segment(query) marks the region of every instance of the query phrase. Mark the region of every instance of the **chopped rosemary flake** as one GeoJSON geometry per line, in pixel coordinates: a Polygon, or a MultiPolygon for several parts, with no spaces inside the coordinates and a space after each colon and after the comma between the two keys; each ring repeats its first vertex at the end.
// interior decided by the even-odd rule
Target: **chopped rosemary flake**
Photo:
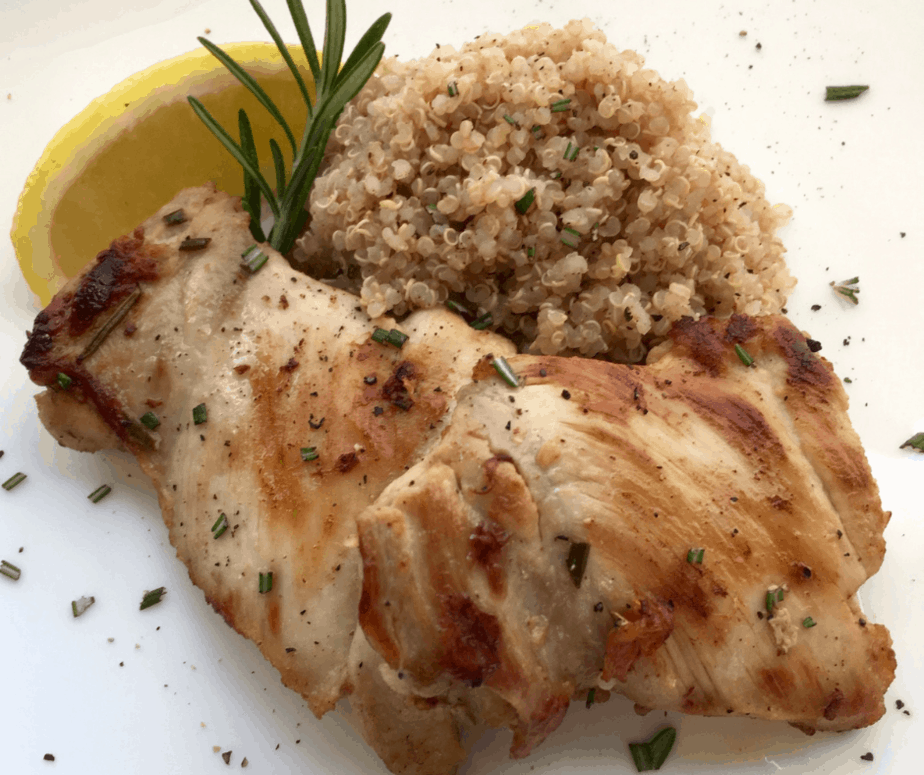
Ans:
{"type": "Polygon", "coordinates": [[[120,304],[82,352],[77,357],[77,362],[80,363],[97,351],[108,336],[127,314],[132,307],[138,300],[142,294],[140,287],[136,287],[120,304]]]}
{"type": "Polygon", "coordinates": [[[588,693],[585,705],[587,709],[590,709],[593,705],[595,701],[595,696],[596,688],[592,687],[588,692],[588,693]]]}
{"type": "Polygon", "coordinates": [[[530,257],[535,257],[535,248],[530,246],[527,250],[527,256],[530,257]]]}
{"type": "Polygon", "coordinates": [[[60,387],[64,390],[68,390],[72,383],[72,378],[67,375],[63,373],[58,373],[57,378],[57,382],[60,387]]]}
{"type": "Polygon", "coordinates": [[[590,549],[590,544],[581,542],[571,544],[566,564],[570,575],[575,587],[580,588],[587,565],[590,549]]]}
{"type": "Polygon", "coordinates": [[[156,429],[160,424],[160,420],[153,411],[149,411],[142,416],[141,415],[140,421],[144,426],[151,430],[156,429]]]}
{"type": "Polygon", "coordinates": [[[21,569],[5,560],[1,560],[0,563],[0,573],[15,581],[19,580],[21,573],[21,569]]]}
{"type": "Polygon", "coordinates": [[[538,139],[542,134],[542,127],[539,125],[533,125],[530,130],[534,135],[538,139]]]}
{"type": "Polygon", "coordinates": [[[163,216],[163,222],[168,225],[178,225],[186,222],[186,218],[184,210],[181,208],[163,216]]]}
{"type": "Polygon", "coordinates": [[[826,92],[825,101],[840,101],[854,99],[869,89],[869,85],[851,85],[847,86],[826,86],[826,92]]]}
{"type": "Polygon", "coordinates": [[[426,204],[426,209],[432,212],[436,212],[438,209],[436,204],[428,204],[427,206],[426,204]]]}
{"type": "Polygon", "coordinates": [[[850,300],[854,305],[858,305],[858,300],[857,295],[860,291],[858,286],[859,280],[857,276],[840,283],[830,282],[830,286],[834,289],[834,291],[850,300]]]}
{"type": "Polygon", "coordinates": [[[88,597],[82,597],[71,602],[73,618],[76,618],[82,615],[89,607],[95,603],[95,597],[92,596],[88,597]]]}
{"type": "Polygon", "coordinates": [[[207,409],[205,403],[201,403],[192,409],[193,422],[196,425],[204,424],[207,420],[207,409]]]}
{"type": "Polygon", "coordinates": [[[177,248],[181,251],[195,251],[205,249],[211,243],[211,238],[198,238],[186,237],[177,248]]]}
{"type": "Polygon", "coordinates": [[[3,490],[10,491],[24,481],[28,476],[20,472],[19,471],[2,484],[3,490]]]}
{"type": "Polygon", "coordinates": [[[704,558],[705,548],[692,548],[688,551],[687,558],[687,562],[693,564],[693,563],[700,564],[702,563],[704,558]]]}
{"type": "Polygon", "coordinates": [[[456,82],[452,81],[447,86],[447,92],[450,97],[454,97],[458,95],[458,88],[456,82]]]}
{"type": "Polygon", "coordinates": [[[914,435],[906,441],[900,446],[900,450],[907,448],[916,450],[920,452],[924,452],[924,432],[922,432],[914,435]]]}
{"type": "Polygon", "coordinates": [[[784,599],[784,591],[782,587],[781,587],[768,591],[765,599],[765,603],[767,611],[772,613],[774,607],[778,602],[782,602],[784,599]]]}
{"type": "Polygon", "coordinates": [[[229,525],[227,517],[225,513],[221,513],[219,517],[210,529],[213,534],[213,539],[218,539],[228,529],[229,525]]]}
{"type": "Polygon", "coordinates": [[[371,337],[373,341],[382,344],[389,344],[399,349],[401,349],[408,339],[407,335],[396,329],[392,329],[389,331],[380,328],[376,328],[371,337]]]}
{"type": "Polygon", "coordinates": [[[580,149],[578,145],[573,145],[569,142],[563,155],[564,160],[572,161],[576,160],[580,149]]]}
{"type": "Polygon", "coordinates": [[[493,317],[491,312],[487,312],[474,320],[470,323],[470,327],[476,330],[484,330],[493,325],[493,317]]]}
{"type": "Polygon", "coordinates": [[[492,365],[497,372],[506,383],[512,387],[519,387],[519,379],[510,366],[504,357],[492,357],[492,365]]]}
{"type": "Polygon", "coordinates": [[[473,317],[471,311],[463,305],[449,298],[445,303],[445,305],[449,310],[467,318],[473,317]]]}
{"type": "Polygon", "coordinates": [[[111,487],[105,484],[99,487],[87,496],[93,503],[98,503],[109,494],[111,493],[111,487]]]}
{"type": "Polygon", "coordinates": [[[268,260],[268,256],[262,252],[257,244],[252,244],[245,252],[241,254],[242,262],[251,274],[253,274],[260,270],[268,260]]]}
{"type": "Polygon", "coordinates": [[[573,248],[578,246],[580,239],[580,233],[571,227],[566,227],[560,237],[562,243],[573,248]]]}
{"type": "Polygon", "coordinates": [[[309,462],[315,460],[319,458],[319,454],[317,451],[316,447],[307,447],[300,450],[302,460],[305,462],[309,462]]]}
{"type": "Polygon", "coordinates": [[[161,600],[166,591],[166,587],[160,587],[154,590],[145,592],[142,599],[139,610],[144,610],[161,602],[161,600]]]}
{"type": "Polygon", "coordinates": [[[535,200],[535,187],[533,187],[520,199],[515,202],[515,209],[522,215],[526,213],[535,200]]]}
{"type": "Polygon", "coordinates": [[[566,98],[552,103],[551,108],[551,112],[562,112],[567,110],[571,100],[570,98],[566,98]]]}
{"type": "Polygon", "coordinates": [[[646,742],[629,744],[630,752],[638,772],[643,772],[651,770],[658,770],[665,762],[676,740],[676,730],[670,726],[661,730],[646,742]]]}
{"type": "Polygon", "coordinates": [[[555,170],[557,171],[552,172],[550,176],[551,179],[556,180],[560,179],[562,176],[562,172],[558,170],[555,170]]]}
{"type": "Polygon", "coordinates": [[[260,573],[259,576],[258,589],[259,593],[266,593],[272,590],[273,584],[273,575],[272,571],[267,573],[260,573]]]}
{"type": "Polygon", "coordinates": [[[755,361],[744,349],[741,345],[736,343],[735,346],[735,351],[738,357],[741,361],[746,367],[750,367],[754,365],[755,361]]]}
{"type": "Polygon", "coordinates": [[[802,623],[804,628],[811,628],[816,626],[817,622],[814,621],[812,617],[809,616],[804,619],[802,623]]]}
{"type": "Polygon", "coordinates": [[[510,116],[506,114],[505,113],[504,118],[504,119],[507,123],[515,126],[517,123],[515,119],[514,119],[510,116]]]}

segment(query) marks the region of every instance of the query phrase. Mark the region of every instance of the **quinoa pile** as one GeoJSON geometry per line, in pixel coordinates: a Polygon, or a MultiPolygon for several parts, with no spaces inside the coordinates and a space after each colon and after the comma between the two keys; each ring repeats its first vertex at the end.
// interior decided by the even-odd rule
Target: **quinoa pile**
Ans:
{"type": "Polygon", "coordinates": [[[358,294],[369,316],[400,315],[455,299],[475,314],[491,313],[494,327],[530,352],[601,357],[620,362],[639,362],[681,316],[741,312],[754,315],[779,312],[794,284],[783,260],[784,249],[775,232],[791,215],[788,206],[768,204],[761,181],[710,138],[708,121],[693,115],[696,105],[684,81],[666,82],[633,51],[619,51],[586,19],[556,30],[547,24],[481,38],[460,48],[438,47],[426,58],[405,63],[388,58],[344,113],[330,140],[324,166],[310,194],[310,227],[295,248],[293,261],[309,272],[334,263],[340,274],[333,282],[358,294]]]}

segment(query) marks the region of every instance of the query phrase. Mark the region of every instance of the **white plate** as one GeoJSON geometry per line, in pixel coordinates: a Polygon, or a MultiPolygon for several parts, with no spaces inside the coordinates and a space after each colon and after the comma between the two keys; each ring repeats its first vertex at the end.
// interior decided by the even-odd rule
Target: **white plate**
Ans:
{"type": "MultiPolygon", "coordinates": [[[[663,771],[674,773],[918,773],[924,749],[916,701],[922,688],[924,618],[917,592],[922,541],[921,486],[924,457],[897,449],[913,432],[924,430],[924,304],[924,156],[919,149],[924,122],[922,12],[912,0],[881,3],[651,0],[641,3],[547,0],[516,5],[487,0],[389,0],[394,19],[386,38],[389,52],[409,57],[427,54],[435,42],[459,44],[489,30],[504,32],[538,18],[559,24],[586,14],[620,47],[639,49],[665,78],[685,78],[713,123],[714,136],[765,181],[769,199],[791,204],[796,215],[783,234],[799,285],[787,308],[793,321],[820,341],[840,376],[852,378],[850,416],[861,435],[892,520],[884,569],[861,591],[867,615],[892,629],[899,673],[887,696],[887,716],[870,730],[808,738],[780,723],[654,715],[639,719],[619,698],[590,710],[574,706],[563,725],[529,760],[509,762],[507,732],[480,738],[464,773],[635,772],[625,742],[645,736],[667,721],[679,728],[678,744],[663,771]],[[824,103],[825,85],[869,82],[871,90],[853,103],[824,103]],[[834,296],[827,282],[860,275],[862,304],[853,308],[834,296]],[[902,699],[910,716],[895,708],[902,699]]],[[[23,568],[19,583],[0,577],[0,748],[4,773],[179,773],[225,771],[215,746],[232,751],[232,768],[246,755],[251,773],[385,773],[384,768],[343,715],[331,714],[319,723],[251,644],[233,632],[204,602],[170,547],[152,490],[131,460],[115,455],[80,455],[58,447],[38,424],[29,380],[17,360],[36,309],[6,240],[0,247],[3,382],[0,391],[0,481],[21,470],[30,477],[12,493],[0,492],[0,556],[23,568]],[[161,606],[138,612],[141,591],[162,585],[170,590],[161,606]],[[98,602],[79,620],[71,617],[70,600],[93,593],[98,602]],[[85,496],[103,481],[115,491],[96,507],[85,496]]],[[[207,27],[217,43],[266,38],[246,0],[145,0],[126,10],[108,0],[85,0],[62,10],[58,0],[0,4],[0,219],[11,219],[25,177],[58,127],[128,74],[192,48],[207,27]]],[[[351,0],[348,46],[384,8],[378,1],[351,0]]],[[[294,38],[282,0],[266,4],[272,17],[294,38]]],[[[321,30],[322,3],[313,2],[310,19],[321,30]]]]}

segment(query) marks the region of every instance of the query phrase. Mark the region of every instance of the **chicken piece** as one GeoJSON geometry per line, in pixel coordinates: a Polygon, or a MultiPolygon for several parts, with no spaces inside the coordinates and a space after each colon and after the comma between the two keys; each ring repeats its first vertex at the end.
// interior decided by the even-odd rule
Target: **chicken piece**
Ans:
{"type": "Polygon", "coordinates": [[[514,732],[512,756],[524,756],[559,724],[570,699],[598,686],[620,692],[642,707],[708,715],[741,715],[787,721],[806,731],[852,729],[874,723],[884,712],[883,695],[894,676],[895,661],[887,629],[868,622],[857,605],[856,590],[883,562],[885,514],[862,449],[847,419],[845,394],[828,363],[810,352],[802,335],[783,318],[682,321],[648,367],[630,367],[574,358],[517,356],[508,361],[523,383],[509,388],[485,363],[476,368],[474,384],[461,390],[448,432],[426,458],[393,483],[358,520],[364,572],[359,622],[372,645],[418,694],[442,696],[474,709],[498,699],[514,732]],[[733,347],[740,343],[756,362],[746,368],[733,347]]]}
{"type": "Polygon", "coordinates": [[[394,773],[452,773],[466,755],[460,732],[476,721],[514,729],[513,756],[525,756],[560,723],[572,698],[595,686],[612,687],[645,707],[787,720],[803,729],[849,729],[876,721],[895,666],[887,631],[862,619],[854,593],[882,562],[885,520],[863,450],[847,419],[845,394],[825,361],[808,351],[804,338],[783,318],[682,321],[645,368],[571,358],[514,356],[513,344],[441,310],[418,313],[401,322],[367,319],[354,297],[294,272],[275,251],[254,275],[238,259],[253,242],[239,202],[208,187],[184,191],[131,236],[116,240],[37,317],[22,358],[34,381],[49,388],[37,397],[42,421],[61,443],[78,449],[127,448],[156,485],[172,544],[209,601],[237,631],[252,639],[319,716],[349,692],[367,739],[394,773]],[[402,349],[370,340],[374,327],[399,328],[410,336],[402,349]],[[506,356],[524,382],[510,389],[489,363],[506,356]],[[733,345],[745,345],[757,367],[742,366],[733,345]],[[187,221],[170,225],[162,217],[180,208],[187,221]]]}
{"type": "Polygon", "coordinates": [[[473,330],[458,316],[441,309],[413,316],[397,327],[391,319],[370,320],[359,308],[356,298],[291,270],[283,258],[264,246],[269,262],[252,276],[242,265],[241,256],[254,242],[238,200],[207,186],[184,191],[131,236],[118,239],[65,288],[37,318],[21,360],[35,381],[50,388],[37,397],[41,419],[61,444],[87,451],[117,446],[132,451],[156,487],[171,539],[192,580],[234,629],[252,640],[280,671],[284,683],[302,694],[318,716],[330,709],[349,687],[348,658],[356,627],[361,575],[354,518],[398,475],[417,460],[441,432],[458,386],[469,379],[473,365],[487,352],[513,354],[513,344],[491,333],[473,330]],[[411,337],[402,349],[370,339],[376,325],[399,328],[411,337]],[[182,208],[186,222],[170,226],[162,216],[182,208]],[[273,573],[271,592],[259,594],[260,574],[273,573]],[[98,349],[87,354],[90,345],[107,327],[111,329],[98,349]],[[160,423],[151,430],[140,421],[150,411],[160,423]],[[229,528],[216,539],[216,523],[224,513],[229,528]],[[194,408],[203,404],[207,420],[196,425],[194,408]],[[66,391],[56,383],[59,372],[73,380],[66,391]],[[302,449],[316,448],[317,460],[303,460],[302,449]],[[186,238],[212,240],[204,247],[195,248],[186,238]]]}

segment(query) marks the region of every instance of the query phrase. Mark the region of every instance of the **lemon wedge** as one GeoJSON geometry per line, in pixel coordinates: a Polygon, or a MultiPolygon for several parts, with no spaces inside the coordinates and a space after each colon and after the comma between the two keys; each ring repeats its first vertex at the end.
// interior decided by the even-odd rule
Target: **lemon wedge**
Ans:
{"type": "MultiPolygon", "coordinates": [[[[197,117],[185,98],[198,97],[215,118],[236,137],[239,108],[247,110],[266,179],[275,179],[267,141],[274,137],[286,155],[291,150],[284,133],[257,101],[206,49],[201,48],[152,66],[126,79],[87,106],[54,136],[30,175],[20,196],[11,235],[23,276],[44,306],[60,288],[113,239],[130,231],[185,187],[212,181],[221,189],[233,194],[243,193],[242,169],[197,117]]],[[[297,136],[304,125],[307,112],[296,83],[275,45],[266,43],[234,43],[222,48],[257,79],[279,108],[297,136]]],[[[299,46],[289,48],[311,90],[314,84],[299,46]]]]}

